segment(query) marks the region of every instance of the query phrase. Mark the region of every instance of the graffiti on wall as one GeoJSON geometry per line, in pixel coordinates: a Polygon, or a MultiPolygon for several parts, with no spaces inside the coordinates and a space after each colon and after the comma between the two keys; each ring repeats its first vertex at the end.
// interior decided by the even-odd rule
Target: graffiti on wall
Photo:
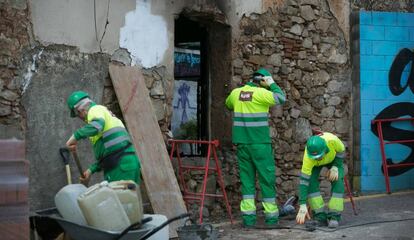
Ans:
{"type": "Polygon", "coordinates": [[[175,48],[174,57],[174,73],[175,77],[198,77],[200,74],[200,51],[198,50],[194,50],[175,48]]]}
{"type": "MultiPolygon", "coordinates": [[[[359,38],[359,65],[360,101],[361,110],[360,115],[361,122],[360,129],[361,191],[385,191],[385,179],[383,171],[381,149],[376,126],[371,124],[372,119],[406,118],[414,117],[414,71],[413,67],[414,61],[414,13],[408,13],[363,11],[359,12],[358,35],[354,36],[359,38]]],[[[386,144],[384,148],[388,165],[414,163],[414,143],[398,143],[393,144],[386,144]]],[[[414,126],[409,120],[389,123],[383,122],[382,127],[383,137],[386,142],[400,140],[414,139],[414,126]]],[[[414,167],[400,167],[388,168],[392,190],[399,190],[413,188],[414,184],[414,167]]]]}
{"type": "MultiPolygon", "coordinates": [[[[414,59],[414,54],[411,50],[404,48],[396,56],[391,66],[388,77],[389,79],[389,91],[395,96],[399,96],[405,91],[410,91],[414,94],[414,71],[412,67],[409,73],[408,78],[405,84],[402,78],[404,70],[412,64],[414,59]]],[[[381,111],[374,119],[388,119],[404,117],[414,117],[414,103],[408,102],[401,102],[392,104],[381,111]]],[[[411,131],[403,129],[393,126],[391,122],[385,122],[382,124],[383,136],[384,140],[388,141],[405,140],[413,139],[414,133],[411,131]]],[[[399,163],[414,163],[414,142],[409,143],[399,143],[410,148],[412,153],[399,163]]],[[[389,168],[389,176],[398,176],[412,169],[414,166],[408,166],[410,167],[398,168],[389,168]]],[[[371,130],[378,138],[378,133],[376,125],[371,125],[371,130]]],[[[387,159],[387,164],[390,165],[396,164],[391,159],[387,159]]],[[[383,171],[382,165],[381,170],[383,171]]]]}

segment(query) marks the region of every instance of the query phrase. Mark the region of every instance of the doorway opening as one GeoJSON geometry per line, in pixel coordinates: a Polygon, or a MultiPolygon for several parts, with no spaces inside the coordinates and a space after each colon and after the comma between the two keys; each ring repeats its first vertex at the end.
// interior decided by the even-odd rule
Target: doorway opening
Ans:
{"type": "MultiPolygon", "coordinates": [[[[174,79],[174,91],[172,104],[173,110],[171,124],[171,129],[175,139],[209,140],[217,139],[223,143],[231,141],[231,116],[225,116],[224,111],[224,102],[229,90],[225,87],[230,85],[231,77],[231,35],[229,27],[220,23],[215,22],[210,18],[206,18],[199,14],[191,15],[191,13],[186,13],[179,16],[175,21],[174,79]]],[[[200,155],[205,153],[205,149],[200,146],[189,146],[181,151],[186,155],[200,155]]]]}

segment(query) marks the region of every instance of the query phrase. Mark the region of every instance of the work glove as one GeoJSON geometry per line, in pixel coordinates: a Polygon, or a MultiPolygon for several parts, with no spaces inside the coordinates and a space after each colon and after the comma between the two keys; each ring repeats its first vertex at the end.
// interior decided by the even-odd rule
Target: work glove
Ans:
{"type": "Polygon", "coordinates": [[[296,217],[296,222],[299,224],[304,224],[306,219],[310,219],[310,218],[306,204],[302,204],[301,203],[300,208],[296,217]]]}
{"type": "Polygon", "coordinates": [[[71,151],[72,151],[72,152],[76,150],[77,142],[77,141],[74,136],[73,133],[66,143],[67,148],[71,151]]]}
{"type": "Polygon", "coordinates": [[[328,175],[328,179],[332,182],[338,180],[338,168],[335,166],[333,166],[329,171],[328,175]]]}
{"type": "Polygon", "coordinates": [[[265,82],[267,86],[269,86],[273,83],[275,83],[275,82],[271,76],[267,76],[263,77],[263,79],[265,82]]]}
{"type": "Polygon", "coordinates": [[[85,184],[83,185],[87,186],[90,180],[91,174],[92,174],[90,170],[88,168],[85,172],[84,170],[83,176],[84,174],[84,177],[80,176],[79,181],[80,179],[80,183],[85,184]]]}

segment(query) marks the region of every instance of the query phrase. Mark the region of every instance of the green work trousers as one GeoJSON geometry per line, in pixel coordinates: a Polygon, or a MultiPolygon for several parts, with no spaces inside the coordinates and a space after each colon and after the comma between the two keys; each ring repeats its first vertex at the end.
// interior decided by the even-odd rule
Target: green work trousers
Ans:
{"type": "Polygon", "coordinates": [[[262,204],[264,208],[265,218],[266,224],[276,224],[278,221],[279,212],[276,203],[275,181],[276,177],[275,171],[276,169],[272,148],[270,143],[264,144],[237,144],[237,154],[239,166],[239,173],[242,186],[242,192],[243,198],[240,204],[240,208],[242,213],[243,223],[246,225],[254,225],[256,222],[256,208],[255,204],[256,184],[256,173],[257,173],[263,199],[262,204]]]}
{"type": "Polygon", "coordinates": [[[344,207],[344,197],[343,199],[344,191],[344,170],[343,165],[338,166],[338,180],[331,183],[331,197],[328,204],[328,211],[326,214],[324,201],[321,195],[319,184],[319,178],[320,172],[323,167],[331,168],[331,164],[329,165],[315,167],[312,169],[312,173],[310,179],[309,189],[308,196],[308,202],[313,214],[314,218],[319,221],[324,222],[329,219],[333,219],[339,221],[341,217],[341,213],[344,207]]]}
{"type": "Polygon", "coordinates": [[[140,165],[138,158],[136,154],[129,154],[127,155],[123,155],[120,160],[117,166],[114,168],[107,171],[104,171],[104,179],[108,181],[109,182],[123,180],[132,180],[136,182],[138,184],[140,184],[141,180],[140,165]]]}

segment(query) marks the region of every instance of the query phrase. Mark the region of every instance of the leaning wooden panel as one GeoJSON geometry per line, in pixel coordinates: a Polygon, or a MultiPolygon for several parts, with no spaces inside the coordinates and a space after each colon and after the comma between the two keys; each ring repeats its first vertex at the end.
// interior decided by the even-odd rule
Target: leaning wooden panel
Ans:
{"type": "MultiPolygon", "coordinates": [[[[109,70],[112,81],[127,127],[137,151],[141,164],[141,170],[152,207],[155,213],[162,214],[170,218],[186,212],[186,209],[180,189],[162,136],[143,76],[140,70],[137,67],[121,66],[110,63],[109,70]]],[[[182,223],[174,222],[169,225],[170,233],[170,237],[176,237],[176,228],[182,223]]]]}

